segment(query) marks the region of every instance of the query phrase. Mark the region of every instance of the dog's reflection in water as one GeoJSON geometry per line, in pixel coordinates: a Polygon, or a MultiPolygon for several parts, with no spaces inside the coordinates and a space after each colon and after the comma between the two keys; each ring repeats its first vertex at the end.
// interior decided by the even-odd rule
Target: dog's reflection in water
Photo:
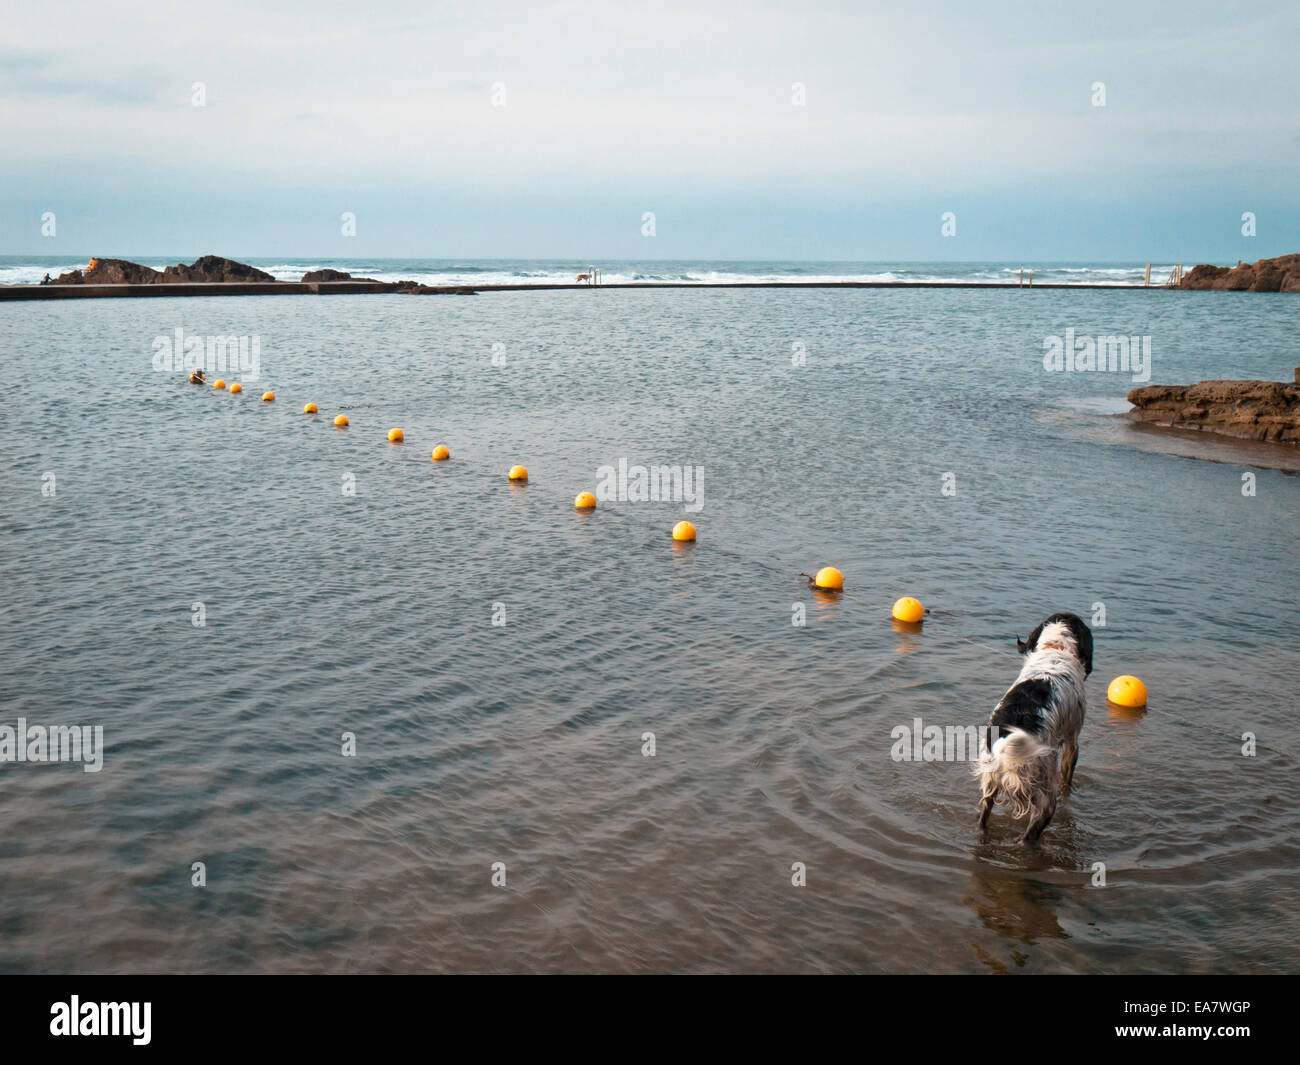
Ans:
{"type": "Polygon", "coordinates": [[[963,900],[984,926],[1011,944],[1010,955],[1012,966],[977,946],[975,952],[982,962],[996,971],[1009,971],[1013,967],[1025,964],[1030,954],[1026,949],[1045,939],[1068,939],[1069,935],[1059,923],[1058,913],[1063,902],[1073,889],[1037,878],[1032,871],[1009,869],[990,865],[978,859],[972,874],[972,891],[963,900]]]}

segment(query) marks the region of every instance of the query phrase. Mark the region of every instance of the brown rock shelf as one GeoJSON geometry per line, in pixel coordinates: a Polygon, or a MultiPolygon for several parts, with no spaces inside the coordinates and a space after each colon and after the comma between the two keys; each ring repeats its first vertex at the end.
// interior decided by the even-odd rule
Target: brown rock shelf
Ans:
{"type": "Polygon", "coordinates": [[[1258,380],[1208,380],[1188,385],[1148,385],[1131,390],[1126,397],[1134,406],[1132,416],[1141,423],[1206,432],[1255,441],[1300,444],[1300,384],[1258,380]]]}

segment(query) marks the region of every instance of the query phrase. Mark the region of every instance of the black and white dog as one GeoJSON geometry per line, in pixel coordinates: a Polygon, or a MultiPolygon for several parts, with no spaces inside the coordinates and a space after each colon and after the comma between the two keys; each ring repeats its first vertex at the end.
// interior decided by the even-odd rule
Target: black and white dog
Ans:
{"type": "Polygon", "coordinates": [[[1031,633],[1026,643],[1017,639],[1018,650],[1027,657],[1017,680],[998,703],[989,720],[990,747],[984,746],[973,770],[981,782],[982,807],[977,825],[984,830],[995,802],[1000,799],[1010,805],[1014,818],[1029,818],[1021,842],[1034,842],[1051,821],[1059,798],[1069,790],[1078,756],[1078,738],[1085,716],[1084,680],[1092,671],[1093,639],[1089,627],[1073,613],[1054,613],[1031,633]]]}

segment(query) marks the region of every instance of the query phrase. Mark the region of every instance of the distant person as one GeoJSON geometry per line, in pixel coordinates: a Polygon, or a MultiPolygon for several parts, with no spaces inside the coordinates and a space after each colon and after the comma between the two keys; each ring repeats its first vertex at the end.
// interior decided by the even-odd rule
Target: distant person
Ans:
{"type": "Polygon", "coordinates": [[[47,272],[41,282],[42,285],[48,285],[51,281],[51,275],[47,272]]]}

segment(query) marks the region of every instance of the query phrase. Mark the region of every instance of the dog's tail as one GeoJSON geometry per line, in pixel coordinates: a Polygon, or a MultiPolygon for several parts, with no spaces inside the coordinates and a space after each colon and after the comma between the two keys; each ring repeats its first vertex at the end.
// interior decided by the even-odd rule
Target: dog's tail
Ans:
{"type": "Polygon", "coordinates": [[[982,780],[983,793],[987,796],[999,791],[1003,800],[1010,805],[1014,817],[1022,818],[1038,809],[1050,792],[1051,775],[1057,751],[1023,729],[1011,728],[1008,735],[1000,737],[982,752],[974,767],[974,774],[982,780]]]}

